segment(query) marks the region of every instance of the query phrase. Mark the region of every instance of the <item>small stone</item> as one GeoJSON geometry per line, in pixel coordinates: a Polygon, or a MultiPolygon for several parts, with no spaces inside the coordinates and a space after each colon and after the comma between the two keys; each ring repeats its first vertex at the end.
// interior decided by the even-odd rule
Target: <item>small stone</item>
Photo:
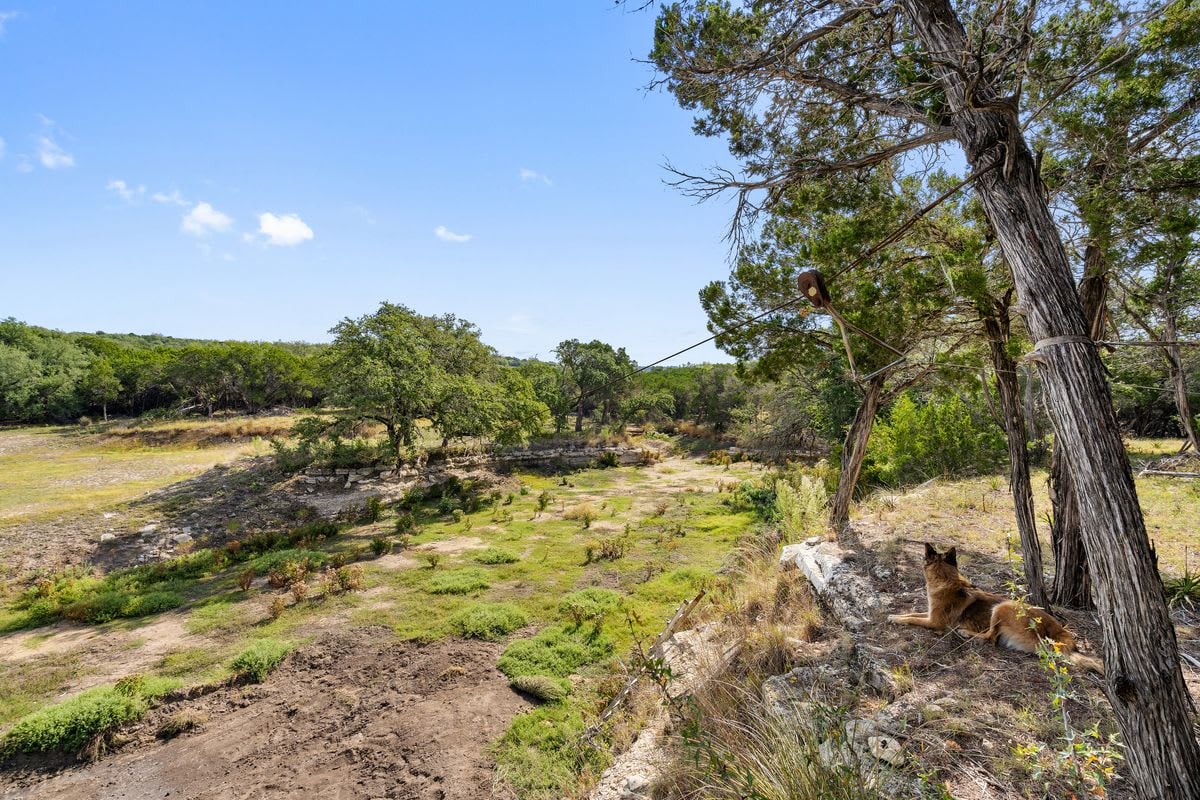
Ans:
{"type": "Polygon", "coordinates": [[[147,535],[155,532],[158,528],[158,524],[149,524],[138,530],[139,534],[147,535]]]}
{"type": "Polygon", "coordinates": [[[949,713],[942,706],[936,703],[929,703],[921,708],[921,714],[926,721],[938,720],[946,717],[949,713]]]}
{"type": "Polygon", "coordinates": [[[903,750],[900,744],[896,740],[886,736],[872,736],[867,739],[871,755],[878,760],[895,767],[903,765],[904,761],[903,750]]]}
{"type": "Polygon", "coordinates": [[[114,541],[117,539],[116,535],[112,533],[102,533],[100,537],[100,541],[102,544],[114,541]]]}
{"type": "Polygon", "coordinates": [[[620,800],[628,800],[634,798],[642,798],[648,796],[649,793],[650,783],[648,779],[641,775],[634,774],[626,777],[622,784],[619,793],[620,800]]]}
{"type": "Polygon", "coordinates": [[[173,536],[171,538],[175,543],[180,544],[194,541],[193,540],[193,536],[189,533],[180,533],[173,536]]]}

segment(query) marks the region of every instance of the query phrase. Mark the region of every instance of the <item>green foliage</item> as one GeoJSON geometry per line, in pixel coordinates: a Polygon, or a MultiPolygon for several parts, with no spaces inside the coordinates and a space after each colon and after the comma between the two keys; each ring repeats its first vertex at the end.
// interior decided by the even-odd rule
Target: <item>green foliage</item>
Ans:
{"type": "Polygon", "coordinates": [[[268,638],[258,640],[240,653],[230,663],[230,668],[237,674],[254,683],[261,683],[270,673],[276,669],[293,647],[292,643],[268,638]]]}
{"type": "Polygon", "coordinates": [[[789,479],[781,478],[775,482],[776,505],[779,519],[785,536],[785,541],[795,542],[824,532],[826,513],[826,506],[829,496],[823,481],[819,478],[804,474],[798,474],[789,479]]]}
{"type": "Polygon", "coordinates": [[[119,691],[113,687],[98,687],[81,693],[60,703],[43,708],[20,719],[5,735],[0,744],[0,754],[7,756],[17,753],[33,753],[55,751],[77,753],[96,737],[141,717],[148,707],[145,699],[135,691],[130,693],[119,691]]]}
{"type": "Polygon", "coordinates": [[[460,610],[450,617],[449,622],[451,628],[460,636],[491,641],[497,641],[513,631],[522,627],[528,623],[528,616],[518,607],[509,603],[477,603],[460,610]]]}
{"type": "Polygon", "coordinates": [[[510,551],[501,548],[489,547],[474,556],[474,560],[484,564],[493,565],[514,563],[520,560],[518,556],[510,551]]]}
{"type": "Polygon", "coordinates": [[[397,515],[394,525],[394,529],[397,534],[411,534],[417,531],[418,527],[415,517],[411,512],[405,511],[397,515]]]}
{"type": "Polygon", "coordinates": [[[570,685],[566,678],[583,666],[600,660],[610,655],[613,649],[613,642],[597,630],[586,633],[581,629],[565,626],[554,626],[544,629],[532,638],[516,641],[505,649],[497,663],[497,668],[510,679],[530,675],[541,675],[556,679],[564,689],[569,689],[570,685]]]}
{"type": "Polygon", "coordinates": [[[373,553],[378,557],[391,553],[393,549],[394,545],[393,541],[387,537],[373,537],[370,543],[370,547],[373,553]]]}
{"type": "Polygon", "coordinates": [[[482,343],[477,327],[452,315],[422,316],[403,306],[384,302],[374,314],[342,321],[332,329],[335,339],[329,350],[327,364],[333,402],[344,409],[348,421],[368,420],[383,424],[395,455],[414,443],[418,418],[428,418],[445,439],[472,436],[492,437],[501,442],[518,440],[537,431],[546,417],[545,407],[538,401],[527,378],[499,363],[493,350],[482,343]]]}
{"type": "Polygon", "coordinates": [[[932,397],[919,405],[911,393],[904,393],[894,404],[887,419],[878,421],[868,448],[868,478],[887,485],[916,482],[935,477],[968,475],[992,471],[1002,464],[1007,455],[1006,443],[1002,432],[981,408],[969,406],[960,396],[932,397]]]}
{"type": "Polygon", "coordinates": [[[1163,577],[1163,583],[1168,603],[1173,607],[1182,606],[1193,610],[1200,606],[1200,575],[1196,575],[1185,569],[1183,576],[1163,577]]]}
{"type": "Polygon", "coordinates": [[[561,385],[565,397],[572,398],[566,406],[576,412],[576,430],[581,430],[583,415],[589,410],[600,410],[597,422],[602,425],[618,417],[621,400],[629,392],[630,384],[622,379],[637,366],[622,348],[614,349],[611,345],[597,340],[585,343],[572,339],[560,343],[555,350],[564,381],[561,385]]]}
{"type": "Polygon", "coordinates": [[[254,559],[252,565],[258,575],[264,575],[273,570],[286,570],[290,568],[300,567],[306,572],[312,572],[324,566],[329,561],[329,556],[323,552],[303,549],[285,549],[267,553],[254,559]]]}
{"type": "Polygon", "coordinates": [[[569,594],[562,598],[558,606],[559,613],[569,616],[577,627],[587,621],[593,622],[599,625],[610,614],[620,609],[622,605],[622,596],[613,590],[596,587],[591,587],[569,594]]]}
{"type": "Polygon", "coordinates": [[[438,573],[431,577],[426,586],[427,591],[433,594],[450,594],[463,595],[489,588],[490,584],[487,576],[483,571],[472,568],[453,570],[438,573]]]}

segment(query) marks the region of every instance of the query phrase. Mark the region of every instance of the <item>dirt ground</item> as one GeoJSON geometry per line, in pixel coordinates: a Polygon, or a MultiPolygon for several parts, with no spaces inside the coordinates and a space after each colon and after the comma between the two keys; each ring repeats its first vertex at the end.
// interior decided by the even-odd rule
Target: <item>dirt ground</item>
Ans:
{"type": "Polygon", "coordinates": [[[162,798],[221,800],[268,798],[443,800],[510,797],[493,786],[493,766],[486,747],[505,730],[513,716],[531,706],[494,667],[501,645],[452,640],[428,646],[397,642],[387,628],[328,632],[294,652],[264,685],[224,688],[202,697],[163,704],[122,734],[131,741],[98,762],[74,766],[50,775],[30,766],[0,774],[0,798],[78,800],[146,800],[162,798]],[[196,730],[163,743],[154,737],[164,720],[183,711],[207,720],[196,730]]]}

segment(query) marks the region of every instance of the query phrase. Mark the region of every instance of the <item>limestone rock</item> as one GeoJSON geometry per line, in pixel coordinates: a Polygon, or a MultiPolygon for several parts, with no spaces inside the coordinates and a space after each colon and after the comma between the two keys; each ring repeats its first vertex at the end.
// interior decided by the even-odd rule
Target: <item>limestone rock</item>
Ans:
{"type": "Polygon", "coordinates": [[[100,536],[100,543],[103,544],[115,541],[117,538],[115,534],[111,533],[102,533],[100,536]]]}

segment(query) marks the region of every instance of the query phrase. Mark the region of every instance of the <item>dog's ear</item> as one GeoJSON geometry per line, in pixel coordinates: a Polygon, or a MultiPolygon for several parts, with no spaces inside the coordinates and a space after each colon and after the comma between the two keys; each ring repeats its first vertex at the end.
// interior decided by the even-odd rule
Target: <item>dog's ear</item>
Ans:
{"type": "Polygon", "coordinates": [[[956,547],[951,547],[944,555],[944,560],[950,565],[956,567],[957,563],[956,547]]]}
{"type": "Polygon", "coordinates": [[[925,550],[925,561],[928,563],[936,560],[939,555],[934,547],[930,543],[926,542],[924,546],[925,550]]]}

